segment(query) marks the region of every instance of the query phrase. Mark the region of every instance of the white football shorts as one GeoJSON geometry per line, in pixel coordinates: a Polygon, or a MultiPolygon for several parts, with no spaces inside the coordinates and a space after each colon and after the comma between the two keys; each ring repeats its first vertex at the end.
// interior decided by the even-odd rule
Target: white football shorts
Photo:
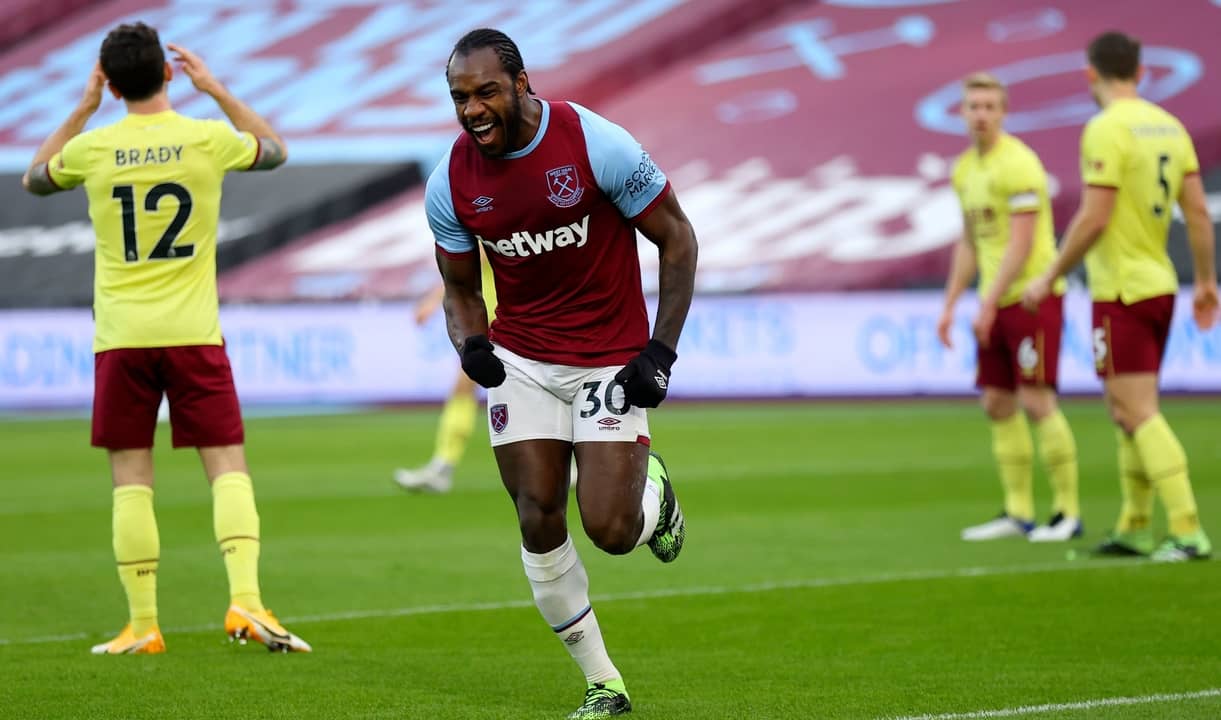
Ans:
{"type": "Polygon", "coordinates": [[[522,357],[500,346],[495,346],[495,354],[504,364],[507,378],[503,384],[487,391],[489,433],[492,447],[525,440],[553,439],[576,443],[585,442],[648,442],[649,434],[646,409],[628,406],[622,386],[612,380],[621,367],[577,367],[542,362],[522,357]]]}

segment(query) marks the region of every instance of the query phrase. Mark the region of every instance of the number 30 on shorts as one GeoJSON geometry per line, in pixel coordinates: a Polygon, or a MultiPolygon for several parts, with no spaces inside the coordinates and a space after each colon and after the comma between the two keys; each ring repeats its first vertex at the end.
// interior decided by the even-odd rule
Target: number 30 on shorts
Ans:
{"type": "Polygon", "coordinates": [[[582,388],[586,393],[584,401],[587,405],[580,411],[580,418],[585,419],[598,415],[603,406],[613,415],[626,415],[630,408],[626,399],[622,385],[616,381],[612,380],[604,383],[600,381],[594,381],[583,383],[582,388]]]}

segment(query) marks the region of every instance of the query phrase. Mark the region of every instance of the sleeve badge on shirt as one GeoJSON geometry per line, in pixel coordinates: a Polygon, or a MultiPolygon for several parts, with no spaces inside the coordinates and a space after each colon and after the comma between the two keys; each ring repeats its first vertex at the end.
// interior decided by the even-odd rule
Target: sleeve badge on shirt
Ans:
{"type": "Polygon", "coordinates": [[[575,205],[582,197],[584,188],[580,185],[580,178],[574,165],[566,165],[546,171],[546,177],[550,192],[549,199],[556,207],[565,208],[575,205]]]}

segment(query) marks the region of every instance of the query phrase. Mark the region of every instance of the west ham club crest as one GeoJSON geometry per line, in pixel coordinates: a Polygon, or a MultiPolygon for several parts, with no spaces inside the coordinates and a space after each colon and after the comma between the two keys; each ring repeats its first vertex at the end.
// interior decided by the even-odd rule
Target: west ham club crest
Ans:
{"type": "Polygon", "coordinates": [[[506,429],[509,420],[507,405],[503,403],[493,405],[489,409],[489,417],[492,428],[495,433],[500,434],[506,429]]]}
{"type": "Polygon", "coordinates": [[[548,170],[546,174],[548,185],[550,192],[549,199],[556,207],[565,208],[573,206],[581,199],[583,192],[578,173],[574,165],[568,165],[548,170]]]}

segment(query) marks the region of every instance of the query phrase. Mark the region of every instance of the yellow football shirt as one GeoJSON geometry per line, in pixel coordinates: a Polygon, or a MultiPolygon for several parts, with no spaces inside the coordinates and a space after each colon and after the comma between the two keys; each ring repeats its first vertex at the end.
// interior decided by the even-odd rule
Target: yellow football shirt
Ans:
{"type": "Polygon", "coordinates": [[[223,175],[229,170],[249,168],[258,156],[258,141],[250,133],[239,133],[223,121],[189,119],[172,111],[151,114],[130,114],[116,123],[76,136],[48,164],[51,179],[62,189],[84,184],[96,238],[94,298],[94,352],[120,348],[221,345],[216,278],[216,244],[223,175]]]}
{"type": "Polygon", "coordinates": [[[481,246],[480,251],[481,275],[481,290],[485,305],[489,324],[495,319],[495,315],[497,304],[497,299],[494,275],[490,264],[485,256],[481,246]]]}
{"type": "MultiPolygon", "coordinates": [[[[1001,294],[999,306],[1004,307],[1019,302],[1025,286],[1049,267],[1055,256],[1055,240],[1046,173],[1037,155],[1017,137],[1002,133],[994,147],[982,155],[973,147],[962,153],[955,162],[951,178],[965,218],[965,229],[976,250],[979,273],[979,295],[984,296],[991,290],[1010,239],[1010,218],[1015,214],[1033,212],[1038,214],[1031,250],[1021,271],[1010,287],[1001,294]]],[[[1064,292],[1066,283],[1062,278],[1054,288],[1056,295],[1064,292]]]]}
{"type": "Polygon", "coordinates": [[[1199,163],[1190,137],[1176,117],[1144,99],[1118,99],[1086,124],[1081,143],[1083,184],[1116,188],[1115,205],[1109,224],[1084,258],[1092,299],[1130,303],[1178,291],[1177,275],[1166,249],[1173,206],[1177,201],[1185,176],[1199,171],[1199,163]]]}

